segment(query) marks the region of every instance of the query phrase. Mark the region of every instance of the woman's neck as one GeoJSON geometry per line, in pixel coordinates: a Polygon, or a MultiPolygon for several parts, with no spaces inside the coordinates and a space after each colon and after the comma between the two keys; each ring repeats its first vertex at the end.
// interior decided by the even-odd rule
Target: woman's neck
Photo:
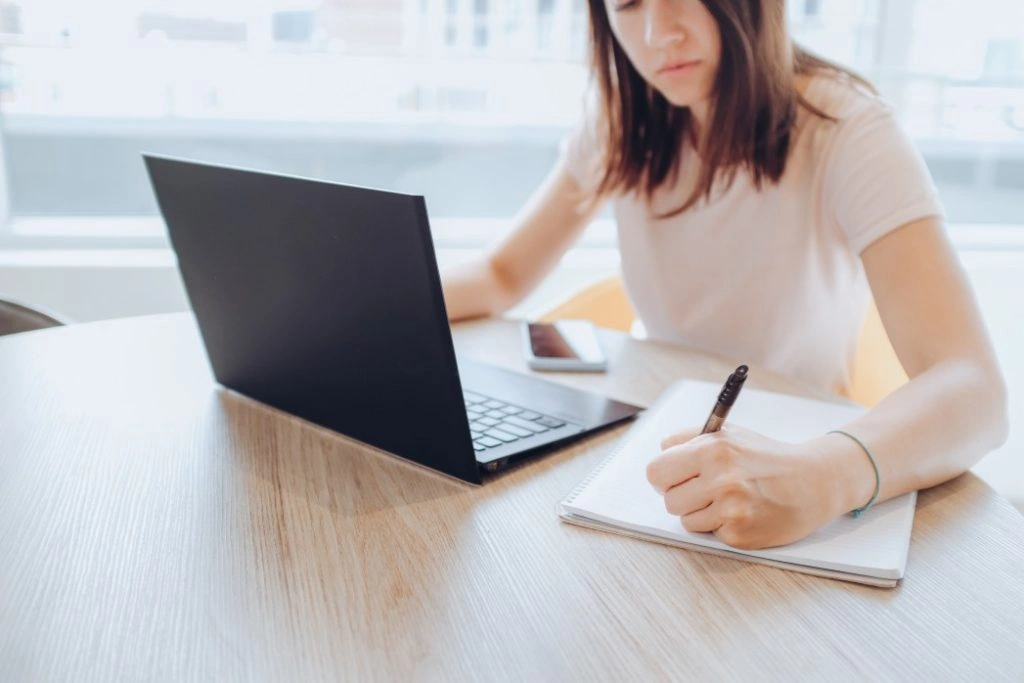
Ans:
{"type": "Polygon", "coordinates": [[[691,129],[693,136],[693,142],[695,146],[699,148],[703,133],[707,128],[707,123],[710,116],[710,100],[704,100],[691,104],[689,107],[692,119],[691,129]]]}

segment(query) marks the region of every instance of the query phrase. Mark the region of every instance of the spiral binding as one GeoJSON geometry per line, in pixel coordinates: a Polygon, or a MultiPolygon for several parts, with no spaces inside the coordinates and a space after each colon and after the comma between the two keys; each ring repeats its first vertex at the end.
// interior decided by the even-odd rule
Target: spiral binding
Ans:
{"type": "Polygon", "coordinates": [[[653,419],[663,407],[679,390],[681,382],[677,382],[662,392],[654,403],[644,410],[640,417],[621,439],[609,455],[605,457],[591,473],[565,498],[561,501],[560,505],[572,504],[577,496],[596,478],[611,461],[619,455],[630,440],[629,437],[643,430],[646,426],[648,421],[653,419]]]}
{"type": "Polygon", "coordinates": [[[616,446],[611,453],[604,458],[598,465],[584,480],[580,482],[572,492],[562,500],[562,505],[568,504],[572,504],[577,496],[582,493],[613,459],[617,457],[622,451],[626,441],[624,437],[616,446]]]}

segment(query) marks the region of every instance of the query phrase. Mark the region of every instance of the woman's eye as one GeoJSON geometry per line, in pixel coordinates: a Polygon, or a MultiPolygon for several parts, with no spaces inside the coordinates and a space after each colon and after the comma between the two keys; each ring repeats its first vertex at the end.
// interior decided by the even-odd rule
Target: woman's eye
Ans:
{"type": "Polygon", "coordinates": [[[627,0],[626,2],[622,2],[614,5],[614,10],[618,12],[621,11],[626,11],[634,8],[639,5],[639,0],[627,0]]]}

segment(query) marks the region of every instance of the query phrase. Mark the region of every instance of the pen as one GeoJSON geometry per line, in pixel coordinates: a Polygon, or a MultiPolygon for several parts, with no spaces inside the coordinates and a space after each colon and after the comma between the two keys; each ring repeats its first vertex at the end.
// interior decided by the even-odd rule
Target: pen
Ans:
{"type": "Polygon", "coordinates": [[[747,377],[748,366],[742,364],[728,377],[704,426],[701,434],[712,433],[720,430],[747,377]]]}

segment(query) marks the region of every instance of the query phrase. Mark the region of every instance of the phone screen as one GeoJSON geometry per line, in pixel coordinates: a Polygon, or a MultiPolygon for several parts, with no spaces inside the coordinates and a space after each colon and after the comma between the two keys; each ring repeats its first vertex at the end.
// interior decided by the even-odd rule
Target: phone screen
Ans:
{"type": "Polygon", "coordinates": [[[555,323],[529,323],[529,334],[531,349],[534,355],[539,358],[573,359],[588,362],[600,362],[603,357],[593,325],[587,321],[559,321],[555,323]]]}

